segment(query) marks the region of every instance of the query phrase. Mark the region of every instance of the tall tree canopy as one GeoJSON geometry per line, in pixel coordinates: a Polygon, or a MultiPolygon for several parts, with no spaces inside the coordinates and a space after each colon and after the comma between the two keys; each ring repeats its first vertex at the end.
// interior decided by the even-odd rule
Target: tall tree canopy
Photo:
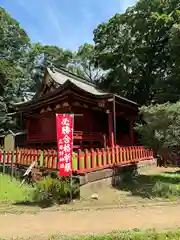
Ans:
{"type": "MultiPolygon", "coordinates": [[[[0,67],[0,112],[1,117],[0,119],[1,123],[7,123],[5,115],[10,107],[12,101],[16,101],[21,99],[23,91],[22,90],[23,87],[27,86],[23,80],[27,79],[26,69],[24,68],[22,63],[25,55],[28,50],[30,43],[28,36],[24,30],[20,28],[19,23],[15,20],[2,8],[0,8],[0,67]]],[[[3,127],[5,125],[1,124],[3,127]]]]}
{"type": "Polygon", "coordinates": [[[94,60],[95,54],[94,56],[95,51],[94,50],[94,46],[91,44],[86,43],[82,45],[81,45],[78,50],[74,55],[74,56],[73,60],[71,64],[69,64],[69,69],[71,70],[75,73],[81,76],[81,77],[85,78],[91,82],[96,83],[98,83],[103,75],[103,72],[101,68],[95,67],[94,60]]]}
{"type": "Polygon", "coordinates": [[[16,102],[23,101],[27,91],[31,91],[35,92],[39,89],[41,80],[44,73],[45,68],[52,64],[58,67],[61,65],[66,66],[72,58],[72,52],[64,50],[55,46],[44,46],[38,43],[36,44],[31,44],[28,36],[24,30],[20,27],[19,23],[15,20],[2,8],[0,8],[0,76],[0,130],[3,129],[5,130],[15,125],[7,115],[7,113],[12,111],[12,103],[16,102]]]}
{"type": "Polygon", "coordinates": [[[83,77],[85,77],[91,81],[97,80],[99,69],[95,69],[92,62],[94,50],[93,46],[89,44],[80,47],[78,52],[74,52],[60,48],[60,47],[48,45],[43,45],[39,43],[31,44],[29,37],[16,20],[11,17],[3,8],[0,8],[0,84],[0,130],[5,130],[11,127],[12,128],[14,123],[7,117],[7,113],[12,111],[12,103],[15,102],[23,101],[27,92],[37,92],[40,88],[45,68],[52,65],[58,67],[62,66],[67,68],[83,77]]]}
{"type": "Polygon", "coordinates": [[[180,47],[180,5],[179,0],[139,0],[136,5],[130,8],[123,14],[117,14],[106,23],[101,24],[94,30],[95,52],[95,61],[96,65],[101,67],[105,70],[109,70],[107,77],[102,81],[103,87],[109,88],[109,90],[119,93],[142,104],[148,103],[152,101],[164,102],[169,100],[172,101],[179,99],[180,85],[180,55],[178,54],[180,47]]]}
{"type": "Polygon", "coordinates": [[[31,90],[35,92],[38,91],[38,90],[41,85],[41,83],[45,69],[46,68],[52,65],[56,66],[57,68],[61,66],[66,67],[67,67],[68,63],[72,61],[73,56],[73,52],[66,50],[63,49],[56,46],[46,45],[42,45],[39,43],[35,43],[37,44],[32,44],[30,49],[26,57],[27,63],[26,67],[31,74],[31,77],[32,81],[31,90]]]}
{"type": "Polygon", "coordinates": [[[2,8],[0,8],[0,109],[0,113],[6,113],[11,110],[11,103],[23,100],[24,96],[27,91],[37,92],[39,88],[45,68],[53,64],[57,67],[63,66],[92,82],[98,83],[101,87],[136,101],[141,104],[157,103],[163,103],[169,101],[174,102],[180,99],[180,27],[180,5],[179,0],[139,0],[136,5],[130,8],[123,14],[117,14],[106,23],[100,24],[94,31],[94,39],[95,45],[86,43],[79,47],[77,52],[68,51],[56,46],[42,45],[39,43],[31,44],[29,37],[16,20],[15,20],[2,8]]]}
{"type": "Polygon", "coordinates": [[[141,113],[143,117],[146,122],[146,124],[140,124],[136,126],[136,130],[140,133],[141,137],[141,141],[143,145],[149,148],[155,149],[157,153],[162,153],[163,149],[167,149],[169,147],[179,146],[180,144],[180,102],[172,103],[166,102],[168,103],[161,104],[157,104],[146,106],[142,106],[140,109],[141,113]]]}
{"type": "Polygon", "coordinates": [[[21,67],[20,69],[22,59],[25,53],[30,45],[29,39],[27,35],[24,30],[20,28],[19,24],[16,20],[12,19],[10,15],[2,8],[0,8],[0,37],[1,35],[0,42],[0,95],[3,96],[4,94],[5,86],[13,84],[16,80],[18,78],[20,78],[22,70],[21,67]]]}

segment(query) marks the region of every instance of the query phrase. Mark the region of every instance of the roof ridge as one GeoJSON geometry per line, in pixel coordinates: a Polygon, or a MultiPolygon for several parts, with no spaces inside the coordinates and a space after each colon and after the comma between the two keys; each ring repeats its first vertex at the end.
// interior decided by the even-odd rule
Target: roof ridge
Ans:
{"type": "MultiPolygon", "coordinates": [[[[122,100],[127,101],[130,103],[137,105],[137,103],[124,97],[123,97],[120,95],[114,93],[106,92],[106,90],[103,90],[99,88],[96,84],[91,83],[80,77],[75,74],[74,74],[63,67],[59,68],[52,66],[51,68],[47,68],[47,70],[49,70],[53,73],[60,73],[66,75],[67,77],[71,77],[72,79],[73,81],[73,79],[85,84],[88,86],[92,86],[92,87],[96,88],[97,91],[101,94],[111,94],[118,98],[122,100]]],[[[53,76],[51,76],[52,80],[56,81],[53,76]]],[[[65,79],[68,80],[71,82],[71,80],[69,79],[65,79]]],[[[48,71],[50,75],[52,74],[48,71]]],[[[77,85],[74,83],[73,83],[73,84],[77,85]]],[[[80,87],[81,89],[81,86],[80,87]]],[[[96,96],[96,93],[95,94],[96,96]]]]}
{"type": "Polygon", "coordinates": [[[91,86],[95,87],[99,90],[103,92],[96,84],[92,83],[87,79],[79,76],[78,75],[73,73],[65,68],[65,67],[58,68],[54,66],[53,65],[53,69],[58,72],[65,74],[68,76],[68,75],[76,80],[88,85],[91,86]]]}

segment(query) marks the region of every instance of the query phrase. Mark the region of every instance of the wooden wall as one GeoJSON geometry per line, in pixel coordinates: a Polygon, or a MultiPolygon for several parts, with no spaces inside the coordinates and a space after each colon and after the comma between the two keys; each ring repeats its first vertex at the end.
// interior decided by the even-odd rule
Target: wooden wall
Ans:
{"type": "MultiPolygon", "coordinates": [[[[45,142],[49,141],[56,142],[56,124],[55,113],[51,112],[47,112],[45,113],[39,114],[38,116],[29,118],[29,119],[26,123],[26,127],[28,130],[28,142],[45,142]]],[[[108,134],[108,123],[107,114],[100,112],[96,112],[90,109],[85,109],[76,107],[72,109],[75,114],[74,119],[74,131],[93,132],[99,132],[108,134]]]]}
{"type": "Polygon", "coordinates": [[[27,128],[28,130],[28,142],[49,141],[56,141],[56,127],[55,114],[51,112],[50,112],[43,114],[39,114],[39,116],[35,117],[31,117],[29,120],[27,128]]]}

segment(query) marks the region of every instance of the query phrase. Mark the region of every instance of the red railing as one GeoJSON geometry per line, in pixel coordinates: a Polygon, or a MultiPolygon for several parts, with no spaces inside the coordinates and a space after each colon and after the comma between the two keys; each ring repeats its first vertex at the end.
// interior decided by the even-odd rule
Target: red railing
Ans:
{"type": "MultiPolygon", "coordinates": [[[[74,139],[83,140],[103,140],[106,135],[98,132],[90,132],[78,131],[74,131],[73,133],[73,137],[74,139]]],[[[45,135],[43,136],[39,133],[34,133],[30,135],[28,135],[28,141],[35,141],[39,140],[44,141],[42,140],[47,141],[56,141],[56,136],[57,135],[53,134],[50,136],[45,135]]]]}
{"type": "MultiPolygon", "coordinates": [[[[124,166],[137,163],[140,161],[149,160],[153,159],[153,152],[143,147],[135,146],[137,147],[123,147],[107,148],[106,150],[102,149],[94,149],[82,151],[79,149],[77,153],[73,153],[73,173],[82,173],[99,170],[99,169],[110,168],[118,166],[124,166]]],[[[12,158],[13,160],[13,164],[20,165],[29,166],[33,161],[37,161],[36,167],[46,169],[53,170],[57,170],[58,163],[57,154],[57,150],[46,150],[40,151],[42,150],[22,149],[17,149],[13,152],[0,152],[0,164],[12,164],[12,158]]]]}
{"type": "Polygon", "coordinates": [[[116,167],[120,166],[124,166],[138,163],[140,161],[149,160],[153,159],[153,152],[150,150],[146,149],[143,147],[118,147],[114,148],[107,148],[107,150],[101,149],[95,149],[97,150],[91,149],[89,152],[88,150],[84,151],[79,150],[78,153],[78,161],[77,172],[80,173],[94,171],[100,169],[116,167]]]}

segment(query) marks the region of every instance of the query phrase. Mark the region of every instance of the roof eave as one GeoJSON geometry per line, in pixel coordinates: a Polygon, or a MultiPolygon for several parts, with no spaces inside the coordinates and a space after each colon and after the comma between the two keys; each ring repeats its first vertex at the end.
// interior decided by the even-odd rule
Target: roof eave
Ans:
{"type": "Polygon", "coordinates": [[[133,101],[126,98],[120,96],[116,94],[112,94],[117,98],[118,98],[123,101],[125,101],[135,106],[139,107],[139,104],[133,101]]]}
{"type": "MultiPolygon", "coordinates": [[[[95,98],[99,98],[99,99],[111,97],[115,96],[119,101],[132,105],[137,108],[139,105],[137,103],[130,100],[126,98],[120,96],[116,94],[103,92],[104,91],[98,90],[102,92],[102,94],[95,94],[85,90],[80,87],[79,87],[70,80],[66,80],[66,82],[65,83],[61,85],[51,74],[51,69],[47,68],[45,71],[44,75],[44,79],[47,73],[53,81],[55,81],[60,86],[55,91],[49,94],[42,96],[41,96],[38,98],[34,98],[31,100],[24,102],[18,103],[14,103],[13,105],[18,108],[25,108],[29,106],[30,105],[36,105],[37,102],[45,100],[50,97],[52,97],[57,94],[62,92],[65,89],[69,87],[72,87],[81,91],[84,92],[90,96],[92,96],[95,98]]],[[[69,75],[69,77],[73,77],[73,76],[77,79],[82,79],[80,80],[86,83],[85,80],[73,75],[68,72],[66,72],[66,75],[70,74],[69,75]]],[[[55,70],[59,71],[60,72],[62,73],[66,70],[62,70],[62,71],[55,68],[55,70]]],[[[87,85],[91,85],[95,86],[94,84],[87,82],[87,85]]],[[[42,88],[43,90],[43,87],[42,88]]]]}

